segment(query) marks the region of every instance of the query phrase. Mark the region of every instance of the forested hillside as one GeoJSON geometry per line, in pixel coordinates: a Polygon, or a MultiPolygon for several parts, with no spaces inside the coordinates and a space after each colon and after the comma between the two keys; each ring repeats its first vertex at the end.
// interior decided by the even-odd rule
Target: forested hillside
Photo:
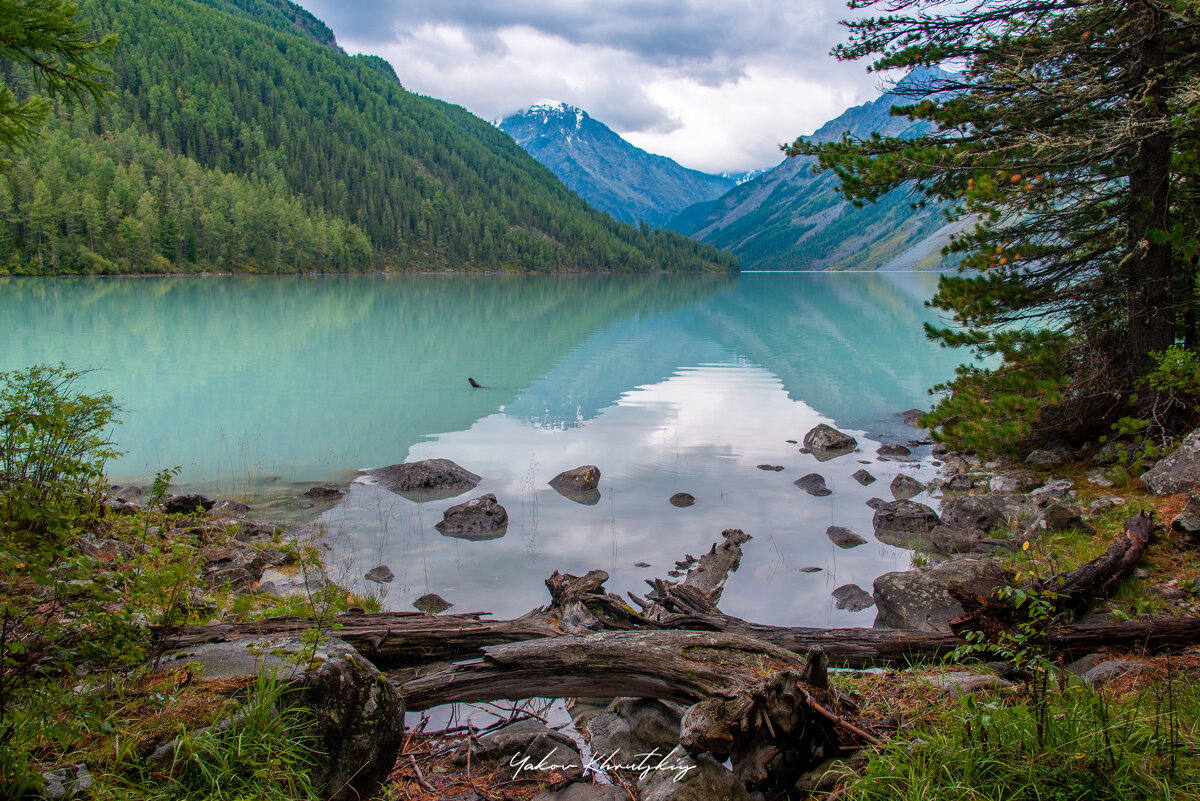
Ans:
{"type": "MultiPolygon", "coordinates": [[[[83,0],[80,10],[96,31],[118,33],[107,109],[90,104],[60,108],[35,145],[15,155],[0,181],[0,270],[13,273],[95,273],[187,271],[340,271],[370,269],[571,270],[733,269],[734,258],[675,234],[619,224],[590,208],[501,132],[457,106],[410,94],[380,58],[346,56],[323,24],[285,0],[83,0]]],[[[27,92],[24,74],[5,64],[2,80],[27,92]]]]}

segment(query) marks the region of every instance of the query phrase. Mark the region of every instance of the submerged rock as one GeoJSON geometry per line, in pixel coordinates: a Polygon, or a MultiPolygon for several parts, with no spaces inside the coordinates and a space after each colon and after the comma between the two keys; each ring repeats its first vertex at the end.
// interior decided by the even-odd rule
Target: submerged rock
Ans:
{"type": "Polygon", "coordinates": [[[471,500],[451,507],[445,511],[443,520],[434,526],[444,534],[470,539],[489,539],[502,536],[507,526],[508,520],[507,510],[499,504],[495,495],[489,493],[471,500]]]}
{"type": "Polygon", "coordinates": [[[826,532],[827,536],[834,544],[843,549],[849,549],[866,543],[868,541],[849,529],[839,526],[829,526],[826,532]]]}
{"type": "Polygon", "coordinates": [[[810,473],[793,482],[795,486],[814,496],[821,497],[831,495],[833,491],[826,487],[824,477],[819,474],[814,473],[810,473]]]}
{"type": "Polygon", "coordinates": [[[761,464],[757,465],[757,469],[765,471],[772,471],[777,472],[781,471],[785,468],[781,465],[761,464]]]}
{"type": "Polygon", "coordinates": [[[380,485],[391,491],[414,500],[438,500],[453,497],[475,488],[483,478],[466,470],[452,461],[444,459],[431,459],[417,462],[398,464],[366,471],[367,475],[374,477],[380,485]]]}
{"type": "Polygon", "coordinates": [[[877,480],[874,476],[864,469],[860,469],[851,475],[860,485],[865,486],[872,484],[877,480]]]}
{"type": "Polygon", "coordinates": [[[673,505],[679,508],[684,508],[692,506],[696,501],[695,497],[689,493],[683,492],[673,494],[668,501],[673,505]]]}
{"type": "Polygon", "coordinates": [[[831,594],[837,602],[835,607],[852,612],[858,612],[869,608],[875,604],[873,596],[855,584],[845,584],[833,590],[831,594]]]}
{"type": "Polygon", "coordinates": [[[331,500],[339,498],[346,494],[344,491],[338,488],[327,485],[318,485],[307,490],[303,495],[310,498],[320,500],[331,500]]]}
{"type": "Polygon", "coordinates": [[[903,423],[911,427],[920,429],[925,427],[921,426],[920,418],[925,414],[922,410],[913,408],[900,413],[900,418],[903,423]]]}

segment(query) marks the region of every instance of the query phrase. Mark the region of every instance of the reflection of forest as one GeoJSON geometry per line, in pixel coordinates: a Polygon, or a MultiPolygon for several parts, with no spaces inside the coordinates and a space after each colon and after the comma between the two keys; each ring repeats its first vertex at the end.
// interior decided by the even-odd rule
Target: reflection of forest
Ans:
{"type": "Polygon", "coordinates": [[[861,274],[742,275],[735,291],[725,292],[652,319],[625,320],[598,334],[541,378],[506,411],[541,425],[562,425],[590,419],[634,387],[658,383],[681,368],[706,363],[754,363],[779,376],[789,396],[848,427],[880,431],[897,411],[928,403],[927,388],[951,375],[962,354],[941,350],[924,339],[923,322],[938,319],[922,304],[934,292],[937,276],[921,273],[861,274]]]}
{"type": "Polygon", "coordinates": [[[507,403],[596,333],[620,321],[662,316],[736,286],[736,275],[692,276],[397,276],[75,279],[0,279],[0,319],[7,321],[13,345],[0,358],[0,369],[13,369],[37,362],[64,360],[73,367],[99,367],[91,383],[110,389],[129,411],[116,435],[120,446],[133,452],[123,465],[134,472],[195,460],[203,473],[206,451],[246,446],[213,441],[220,438],[254,439],[253,449],[271,464],[308,464],[346,454],[355,467],[402,461],[411,445],[428,435],[465,429],[507,403]],[[468,374],[489,387],[473,391],[466,384],[468,374]]]}

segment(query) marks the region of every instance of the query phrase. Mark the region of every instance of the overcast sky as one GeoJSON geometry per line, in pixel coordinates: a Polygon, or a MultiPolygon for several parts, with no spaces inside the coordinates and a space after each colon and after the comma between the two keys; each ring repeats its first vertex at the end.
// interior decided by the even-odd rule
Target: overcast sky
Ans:
{"type": "Polygon", "coordinates": [[[738,171],[774,165],[782,159],[778,145],[812,131],[845,108],[877,97],[880,78],[867,73],[862,63],[839,63],[827,53],[846,33],[837,22],[848,15],[843,0],[297,0],[333,29],[340,45],[349,52],[378,54],[389,60],[407,89],[459,104],[487,120],[497,119],[542,100],[560,100],[579,106],[641,148],[672,157],[684,165],[709,172],[738,171]]]}

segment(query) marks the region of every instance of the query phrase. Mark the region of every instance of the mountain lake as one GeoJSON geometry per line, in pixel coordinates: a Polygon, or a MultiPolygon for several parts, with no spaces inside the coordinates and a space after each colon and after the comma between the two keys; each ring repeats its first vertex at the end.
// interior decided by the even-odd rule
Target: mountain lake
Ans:
{"type": "Polygon", "coordinates": [[[926,341],[922,324],[940,318],[925,306],[938,277],[921,273],[748,273],[739,275],[477,276],[473,275],[0,279],[0,316],[8,330],[0,370],[61,361],[89,372],[86,385],[112,393],[124,410],[112,436],[125,455],[107,466],[111,482],[148,484],[158,469],[182,466],[174,487],[249,502],[252,519],[309,523],[320,533],[334,579],[380,597],[387,609],[410,609],[415,598],[432,591],[454,604],[453,611],[517,616],[549,600],[543,581],[555,570],[579,574],[598,567],[610,573],[609,591],[644,593],[646,579],[666,575],[685,554],[700,556],[730,527],[751,534],[740,569],[730,578],[720,607],[728,614],[775,625],[871,626],[875,610],[839,611],[830,592],[851,582],[869,591],[878,574],[912,567],[913,552],[878,541],[872,534],[870,497],[891,498],[888,483],[902,471],[926,482],[936,476],[928,444],[914,448],[912,461],[886,461],[875,455],[879,445],[927,436],[901,422],[900,411],[930,405],[929,387],[948,378],[965,355],[926,341]],[[484,478],[477,488],[455,498],[414,502],[384,489],[359,470],[430,458],[448,458],[484,478]],[[511,517],[504,536],[482,541],[443,536],[435,527],[446,508],[491,491],[511,517]],[[823,462],[799,450],[805,433],[823,421],[858,438],[859,451],[823,462]],[[587,506],[560,495],[546,483],[558,473],[588,463],[601,469],[600,501],[587,506]],[[868,542],[843,551],[825,535],[832,524],[854,530],[868,542]],[[350,491],[338,501],[314,502],[301,493],[327,481],[350,491]],[[832,494],[815,498],[792,484],[813,471],[823,476],[832,494]],[[360,580],[367,569],[388,564],[396,579],[381,585],[360,580]],[[678,509],[667,500],[679,491],[695,495],[695,505],[678,509]],[[865,487],[851,476],[862,468],[878,479],[865,487]]]}

